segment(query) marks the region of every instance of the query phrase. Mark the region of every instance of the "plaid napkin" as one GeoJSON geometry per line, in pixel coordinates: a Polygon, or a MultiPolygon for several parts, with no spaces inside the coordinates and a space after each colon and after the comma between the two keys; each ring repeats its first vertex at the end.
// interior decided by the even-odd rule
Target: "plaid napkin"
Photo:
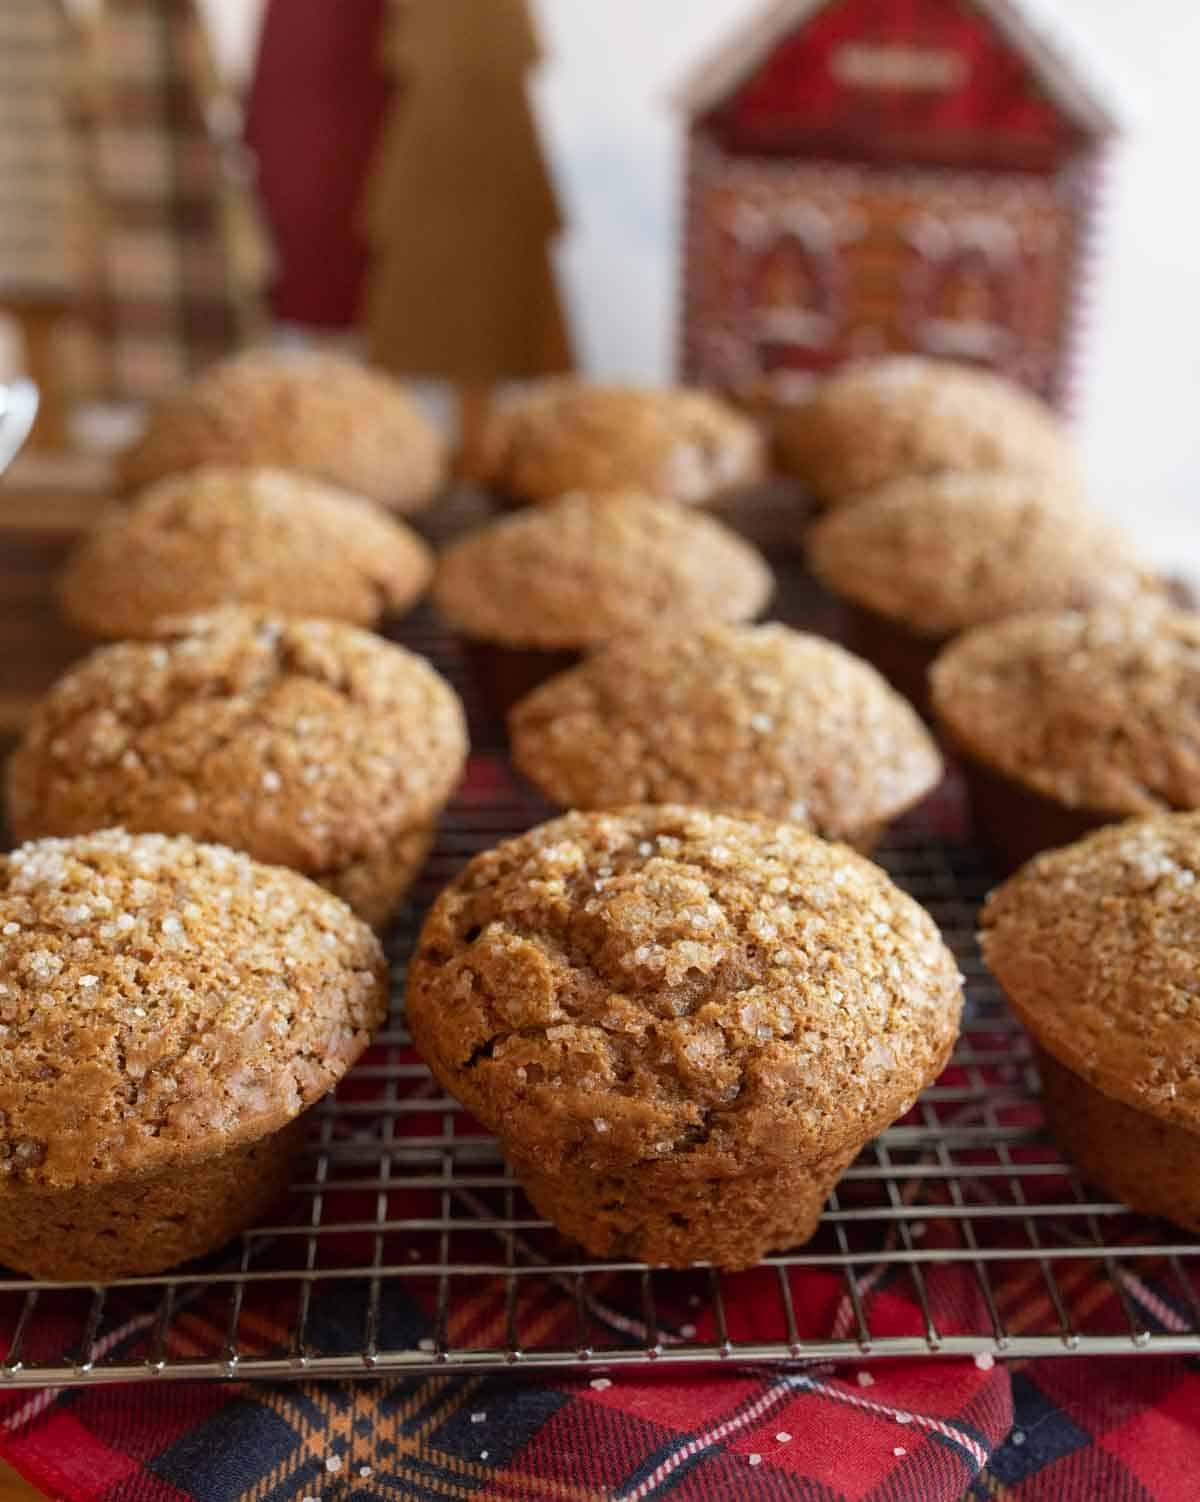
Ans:
{"type": "Polygon", "coordinates": [[[1200,1466],[1200,1379],[1195,1361],[1168,1359],[1065,1359],[1005,1366],[965,1362],[905,1362],[781,1372],[734,1370],[685,1376],[610,1375],[542,1383],[510,1376],[463,1376],[295,1385],[205,1384],[8,1394],[0,1403],[0,1454],[50,1496],[77,1502],[278,1502],[474,1498],[526,1502],[603,1502],[607,1499],[802,1499],[806,1502],[957,1502],[957,1498],[1049,1502],[1195,1502],[1200,1466]]]}

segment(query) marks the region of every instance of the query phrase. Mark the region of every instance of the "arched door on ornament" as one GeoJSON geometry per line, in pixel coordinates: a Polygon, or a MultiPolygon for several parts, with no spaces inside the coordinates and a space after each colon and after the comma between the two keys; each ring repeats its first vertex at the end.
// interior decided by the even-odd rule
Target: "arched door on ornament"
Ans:
{"type": "Polygon", "coordinates": [[[809,368],[820,363],[820,352],[832,345],[838,322],[837,274],[828,249],[814,246],[794,231],[784,231],[759,253],[750,281],[752,316],[760,366],[765,372],[793,368],[809,368]]]}

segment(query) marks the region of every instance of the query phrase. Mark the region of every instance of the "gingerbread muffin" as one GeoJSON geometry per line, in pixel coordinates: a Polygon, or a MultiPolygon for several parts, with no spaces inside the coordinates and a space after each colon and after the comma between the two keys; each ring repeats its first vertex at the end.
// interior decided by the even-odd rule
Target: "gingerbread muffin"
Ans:
{"type": "Polygon", "coordinates": [[[306,617],[330,617],[366,627],[409,610],[425,591],[433,571],[432,555],[423,541],[406,525],[383,515],[370,503],[307,478],[280,470],[208,468],[167,478],[142,493],[131,506],[113,508],[84,539],[69,562],[61,582],[60,601],[67,618],[91,635],[108,639],[152,637],[161,618],[232,603],[257,606],[306,617]]]}
{"type": "Polygon", "coordinates": [[[1074,840],[1102,824],[1134,816],[1200,807],[1200,616],[1150,603],[1132,609],[1029,615],[975,630],[954,643],[934,665],[931,682],[937,720],[962,761],[972,799],[976,828],[1008,870],[1042,850],[1074,840]]]}
{"type": "Polygon", "coordinates": [[[177,472],[208,465],[279,468],[299,472],[406,513],[422,508],[445,486],[448,467],[447,447],[441,436],[400,385],[386,375],[349,359],[326,354],[299,358],[253,352],[213,366],[181,392],[168,398],[152,415],[145,435],[124,454],[119,471],[124,489],[135,491],[177,472]]]}
{"type": "Polygon", "coordinates": [[[501,402],[490,413],[477,466],[480,479],[509,504],[545,503],[574,490],[592,491],[638,489],[689,504],[706,505],[760,482],[766,474],[765,445],[756,423],[730,405],[701,391],[592,385],[570,380],[549,381],[501,402]]]}
{"type": "Polygon", "coordinates": [[[829,641],[772,624],[757,627],[717,626],[648,634],[618,643],[535,690],[515,707],[509,722],[514,761],[550,798],[567,807],[596,810],[638,803],[691,804],[794,820],[821,835],[870,850],[885,825],[924,796],[941,779],[942,759],[918,717],[871,667],[829,641]]]}
{"type": "Polygon", "coordinates": [[[74,839],[36,841],[0,858],[0,1262],[38,1277],[87,1281],[154,1273],[215,1248],[263,1215],[286,1187],[303,1134],[302,1113],[334,1086],[364,1050],[387,1011],[387,970],[379,943],[342,903],[291,871],[262,866],[231,850],[178,838],[107,831],[74,839]]]}
{"type": "Polygon", "coordinates": [[[1128,535],[1084,508],[1058,505],[1058,492],[1043,479],[1025,476],[950,474],[899,481],[821,520],[807,539],[813,572],[846,604],[847,641],[922,709],[926,709],[929,665],[947,641],[966,628],[1022,612],[1120,604],[1161,588],[1140,563],[1128,535]]]}
{"type": "Polygon", "coordinates": [[[501,714],[538,683],[578,661],[581,655],[626,633],[715,620],[747,621],[762,611],[774,588],[770,571],[756,550],[713,519],[637,491],[575,495],[494,523],[457,542],[441,557],[434,585],[434,604],[464,639],[482,686],[501,714]]]}
{"type": "Polygon", "coordinates": [[[437,901],[428,918],[408,975],[407,1010],[414,1039],[436,1076],[501,1142],[535,1207],[592,1254],[681,1266],[704,1260],[735,1269],[810,1238],[831,1188],[865,1142],[906,1111],[945,1065],[956,1036],[961,1005],[960,975],[931,918],[871,863],[792,824],[740,819],[667,805],[608,813],[571,813],[475,858],[437,901]]]}
{"type": "Polygon", "coordinates": [[[325,886],[377,927],[390,918],[426,860],[434,821],[461,777],[467,747],[463,710],[453,690],[422,658],[360,630],[339,623],[304,621],[232,608],[167,624],[154,642],[126,642],[99,649],[66,673],[37,707],[8,766],[8,820],[17,839],[76,834],[109,826],[194,836],[239,848],[265,862],[293,867],[325,886]]]}
{"type": "Polygon", "coordinates": [[[819,504],[835,507],[897,479],[926,477],[947,471],[980,472],[1014,471],[1039,475],[1059,497],[1079,496],[1083,487],[1078,458],[1070,436],[1048,407],[1028,392],[997,375],[976,367],[912,355],[898,355],[852,366],[821,383],[810,400],[778,414],[775,440],[781,467],[801,481],[819,504]]]}
{"type": "Polygon", "coordinates": [[[982,914],[984,956],[1037,1045],[1045,1105],[1053,1133],[1087,1178],[1133,1207],[1200,1232],[1200,932],[1200,812],[1132,820],[1094,833],[1076,844],[1040,855],[991,896],[982,914]]]}

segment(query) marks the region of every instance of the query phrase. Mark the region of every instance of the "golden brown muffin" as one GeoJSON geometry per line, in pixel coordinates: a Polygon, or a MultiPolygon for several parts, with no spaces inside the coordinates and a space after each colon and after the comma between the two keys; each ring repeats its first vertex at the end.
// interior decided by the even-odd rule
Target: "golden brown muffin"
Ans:
{"type": "Polygon", "coordinates": [[[814,572],[846,605],[848,643],[877,666],[902,691],[924,708],[928,668],[942,645],[960,630],[1022,612],[1123,603],[1160,588],[1140,563],[1129,536],[1084,508],[1059,506],[1043,480],[1024,476],[948,474],[932,478],[899,481],[827,516],[809,533],[809,559],[814,572]]]}
{"type": "Polygon", "coordinates": [[[480,480],[516,504],[551,502],[567,492],[636,489],[689,504],[705,505],[763,480],[766,471],[765,446],[757,424],[726,402],[700,391],[592,385],[570,380],[549,381],[499,403],[490,413],[483,441],[480,480]]]}
{"type": "Polygon", "coordinates": [[[165,400],[152,415],[145,435],[123,455],[120,472],[124,490],[138,490],[173,473],[208,465],[279,468],[300,472],[406,513],[423,507],[442,489],[447,477],[447,449],[444,440],[400,385],[386,375],[349,359],[327,354],[297,358],[255,352],[212,366],[187,388],[165,400]]]}
{"type": "Polygon", "coordinates": [[[740,621],[756,617],[771,596],[773,579],[760,553],[718,522],[670,502],[635,491],[577,495],[492,523],[454,544],[439,560],[433,599],[442,616],[465,638],[480,681],[501,713],[543,679],[571,665],[580,655],[626,633],[715,620],[740,621]]]}
{"type": "Polygon", "coordinates": [[[972,366],[911,355],[900,355],[854,365],[822,382],[810,400],[781,412],[776,421],[776,441],[780,462],[823,505],[836,506],[899,478],[928,476],[946,471],[973,472],[1017,471],[1040,475],[1059,499],[1080,498],[1082,482],[1078,458],[1069,435],[1050,409],[1028,392],[993,373],[972,366]]]}
{"type": "Polygon", "coordinates": [[[450,623],[469,636],[520,648],[587,650],[627,632],[706,619],[749,620],[763,608],[772,592],[771,574],[758,552],[716,521],[640,492],[571,495],[539,510],[505,518],[468,535],[441,555],[434,585],[434,603],[450,623]]]}
{"type": "Polygon", "coordinates": [[[184,839],[111,830],[74,839],[35,841],[0,860],[0,1262],[41,1277],[88,1280],[152,1273],[215,1248],[266,1211],[286,1184],[292,1158],[303,1137],[297,1119],[338,1081],[365,1049],[387,1011],[387,969],[378,941],[342,903],[293,872],[260,865],[233,851],[184,839]]]}
{"type": "Polygon", "coordinates": [[[1122,823],[1094,833],[1076,844],[1040,855],[991,896],[984,910],[982,944],[987,961],[1037,1045],[1051,1130],[1088,1178],[1139,1209],[1200,1232],[1200,887],[1200,813],[1178,813],[1122,823]]]}
{"type": "Polygon", "coordinates": [[[872,668],[831,642],[772,624],[757,627],[718,626],[648,634],[615,644],[571,671],[548,681],[517,705],[509,721],[514,761],[549,797],[568,808],[597,809],[640,803],[687,803],[794,820],[824,836],[869,850],[886,824],[924,796],[941,779],[942,758],[915,713],[872,668]]]}
{"type": "Polygon", "coordinates": [[[940,726],[963,759],[975,800],[976,822],[1010,869],[1043,849],[1075,839],[1099,825],[1135,815],[1200,808],[1200,616],[1150,602],[1131,609],[1027,615],[978,629],[955,641],[937,661],[931,675],[932,698],[940,726]]]}
{"type": "Polygon", "coordinates": [[[792,824],[746,820],[670,806],[566,815],[475,858],[434,904],[409,971],[407,1005],[413,1037],[438,1080],[498,1136],[535,1206],[591,1253],[679,1265],[706,1260],[734,1269],[810,1237],[831,1187],[865,1142],[906,1111],[946,1062],[956,1036],[961,1005],[960,976],[930,917],[871,863],[792,824]]]}
{"type": "Polygon", "coordinates": [[[434,821],[461,777],[467,746],[463,710],[452,688],[420,657],[353,627],[230,609],[168,623],[154,643],[126,642],[99,649],[63,676],[36,709],[8,768],[8,823],[17,839],[76,834],[115,825],[218,841],[268,863],[291,866],[326,886],[377,927],[388,920],[424,864],[434,821]]]}
{"type": "Polygon", "coordinates": [[[425,591],[433,571],[432,555],[423,541],[406,525],[385,516],[369,503],[296,474],[270,469],[233,469],[212,467],[170,477],[144,491],[131,506],[111,509],[84,539],[68,563],[59,595],[67,618],[93,636],[112,639],[152,637],[160,619],[233,602],[302,616],[335,618],[366,627],[410,609],[425,591]]]}

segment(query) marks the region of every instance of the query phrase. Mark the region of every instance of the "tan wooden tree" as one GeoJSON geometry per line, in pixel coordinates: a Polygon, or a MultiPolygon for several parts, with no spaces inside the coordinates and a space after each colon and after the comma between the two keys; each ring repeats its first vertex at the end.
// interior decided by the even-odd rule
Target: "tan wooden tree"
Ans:
{"type": "Polygon", "coordinates": [[[526,0],[409,0],[398,8],[385,43],[385,59],[403,84],[364,192],[365,229],[373,254],[362,313],[371,359],[397,372],[449,379],[464,396],[464,442],[468,442],[486,389],[499,380],[537,377],[571,369],[570,341],[551,261],[552,242],[564,226],[526,92],[526,77],[541,57],[526,0]]]}

